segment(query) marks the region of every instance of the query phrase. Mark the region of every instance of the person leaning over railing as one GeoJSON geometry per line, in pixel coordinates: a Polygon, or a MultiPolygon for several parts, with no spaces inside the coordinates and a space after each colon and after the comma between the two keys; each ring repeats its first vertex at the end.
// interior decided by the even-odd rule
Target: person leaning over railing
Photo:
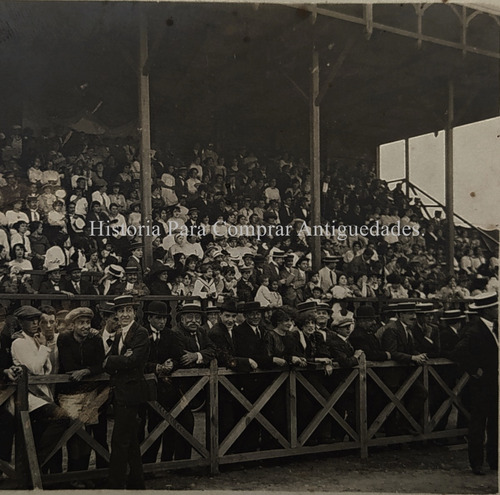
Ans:
{"type": "MultiPolygon", "coordinates": [[[[47,385],[29,385],[28,405],[39,462],[44,461],[46,457],[53,449],[69,424],[69,418],[64,410],[55,404],[52,392],[47,385]]],[[[49,375],[52,369],[50,355],[54,348],[47,346],[46,338],[39,330],[39,319],[42,312],[31,306],[24,305],[17,309],[14,314],[20,321],[22,329],[12,344],[12,357],[14,364],[26,366],[30,375],[49,375]]],[[[62,468],[57,454],[42,468],[43,472],[60,472],[62,468]]]]}
{"type": "MultiPolygon", "coordinates": [[[[99,421],[98,414],[98,407],[91,403],[97,398],[99,388],[98,384],[92,382],[80,383],[83,378],[99,374],[103,372],[104,350],[103,343],[98,332],[91,328],[91,321],[95,314],[90,308],[80,307],[69,312],[65,317],[67,332],[60,335],[57,344],[59,352],[60,372],[70,374],[70,380],[78,383],[63,384],[59,386],[58,402],[68,413],[74,419],[80,419],[87,425],[87,430],[92,432],[96,438],[105,439],[106,434],[102,427],[105,422],[99,421]]],[[[67,443],[68,455],[68,471],[80,471],[88,469],[91,449],[89,445],[75,434],[67,443]]],[[[93,488],[93,484],[75,481],[71,483],[73,488],[93,488]]]]}
{"type": "MultiPolygon", "coordinates": [[[[155,373],[158,379],[158,403],[169,411],[181,400],[183,395],[179,386],[179,379],[169,377],[175,369],[179,368],[179,364],[176,358],[176,337],[172,329],[167,326],[169,311],[166,303],[158,301],[151,301],[145,312],[146,323],[145,327],[149,333],[150,347],[149,356],[145,366],[145,373],[155,373]]],[[[158,451],[161,443],[161,461],[188,459],[191,457],[191,445],[173,427],[169,427],[163,434],[161,438],[157,439],[143,455],[143,462],[148,463],[156,462],[158,451]]],[[[189,408],[185,408],[175,419],[192,435],[194,428],[194,416],[189,408]]],[[[148,421],[147,428],[150,433],[163,419],[158,413],[149,408],[147,409],[148,421]]]]}
{"type": "MultiPolygon", "coordinates": [[[[411,330],[416,320],[416,307],[414,302],[400,302],[395,305],[393,309],[396,315],[395,319],[390,321],[385,328],[382,338],[382,347],[390,353],[393,360],[406,365],[412,364],[423,365],[427,360],[427,355],[417,350],[411,330]]],[[[405,396],[405,404],[408,411],[417,422],[422,421],[423,403],[428,394],[421,382],[417,380],[405,396]]],[[[413,370],[409,371],[403,367],[394,367],[385,376],[385,382],[395,393],[413,370]]],[[[386,432],[395,434],[408,433],[413,434],[417,433],[414,429],[403,425],[396,418],[386,422],[386,432]]]]}
{"type": "MultiPolygon", "coordinates": [[[[13,413],[7,402],[0,406],[0,459],[10,463],[12,454],[12,448],[15,429],[15,425],[13,413]]],[[[0,340],[0,390],[6,385],[15,383],[22,377],[22,370],[21,366],[13,365],[11,356],[9,350],[4,347],[0,340]]],[[[2,471],[0,469],[0,477],[2,471]]]]}

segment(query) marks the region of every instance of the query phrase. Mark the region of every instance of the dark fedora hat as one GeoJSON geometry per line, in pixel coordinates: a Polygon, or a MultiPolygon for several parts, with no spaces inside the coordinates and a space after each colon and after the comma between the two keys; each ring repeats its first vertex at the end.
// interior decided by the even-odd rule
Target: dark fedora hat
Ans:
{"type": "Polygon", "coordinates": [[[248,313],[256,311],[265,311],[265,308],[262,306],[260,302],[256,301],[249,301],[244,304],[243,309],[243,313],[248,313]]]}
{"type": "Polygon", "coordinates": [[[378,316],[373,306],[369,305],[361,305],[363,306],[359,306],[356,312],[355,318],[358,319],[374,319],[378,316]]]}
{"type": "Polygon", "coordinates": [[[219,307],[221,313],[223,312],[238,313],[239,309],[235,300],[229,299],[230,300],[225,300],[219,307]]]}
{"type": "Polygon", "coordinates": [[[145,313],[146,314],[161,316],[168,316],[169,312],[169,309],[167,304],[161,301],[151,301],[146,310],[145,313]]]}

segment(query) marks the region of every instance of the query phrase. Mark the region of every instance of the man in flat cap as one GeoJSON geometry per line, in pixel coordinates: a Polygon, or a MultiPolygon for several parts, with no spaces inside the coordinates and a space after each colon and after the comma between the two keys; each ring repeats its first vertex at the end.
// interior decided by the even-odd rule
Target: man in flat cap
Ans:
{"type": "Polygon", "coordinates": [[[111,454],[109,470],[109,489],[144,489],[143,470],[138,435],[138,412],[140,405],[150,400],[147,384],[144,375],[144,368],[148,358],[150,345],[147,330],[135,321],[138,305],[132,295],[117,296],[113,301],[115,313],[120,327],[113,343],[110,354],[105,359],[104,368],[111,376],[111,382],[115,421],[111,442],[111,454]],[[129,467],[129,473],[127,479],[127,467],[129,467]]]}
{"type": "MultiPolygon", "coordinates": [[[[104,349],[103,343],[98,332],[91,329],[91,321],[94,316],[93,311],[87,307],[78,307],[68,312],[65,318],[66,327],[67,331],[60,335],[57,344],[59,352],[60,373],[70,374],[70,381],[79,383],[61,384],[59,402],[62,406],[69,405],[73,407],[64,407],[76,412],[75,419],[89,407],[88,399],[96,397],[99,388],[98,384],[92,382],[80,384],[81,380],[87,377],[103,373],[104,349]]],[[[90,456],[90,447],[81,439],[77,436],[73,436],[68,442],[68,471],[79,471],[88,469],[90,456]]],[[[87,429],[93,432],[96,438],[100,437],[105,443],[105,434],[99,426],[96,409],[94,417],[89,419],[89,423],[93,425],[87,429]]],[[[84,483],[77,482],[71,485],[75,488],[93,488],[84,483]]]]}
{"type": "MultiPolygon", "coordinates": [[[[49,386],[40,384],[41,385],[29,385],[28,405],[39,462],[42,463],[55,446],[69,424],[69,419],[61,408],[55,404],[52,392],[49,386]]],[[[11,351],[14,365],[24,365],[28,369],[28,373],[32,375],[49,375],[52,370],[50,355],[54,348],[48,347],[45,336],[40,332],[39,323],[41,312],[32,306],[23,305],[13,313],[19,320],[22,330],[18,338],[13,341],[11,351]]],[[[58,457],[54,456],[42,469],[45,472],[60,472],[61,468],[58,457]]]]}

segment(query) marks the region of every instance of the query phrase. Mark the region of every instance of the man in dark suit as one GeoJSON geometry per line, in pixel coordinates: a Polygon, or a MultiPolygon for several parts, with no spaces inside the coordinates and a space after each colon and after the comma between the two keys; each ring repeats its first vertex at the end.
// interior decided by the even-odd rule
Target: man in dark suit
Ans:
{"type": "Polygon", "coordinates": [[[76,263],[72,262],[66,268],[66,272],[69,278],[67,278],[61,282],[61,290],[74,294],[97,295],[97,292],[93,285],[88,281],[82,279],[82,270],[76,263]]]}
{"type": "Polygon", "coordinates": [[[283,203],[279,211],[279,216],[280,224],[284,226],[289,225],[295,217],[292,207],[292,203],[293,199],[291,195],[287,194],[283,199],[283,203]]]}
{"type": "Polygon", "coordinates": [[[440,356],[440,336],[438,327],[434,322],[436,311],[432,302],[422,302],[416,304],[416,321],[412,329],[412,333],[416,349],[419,352],[424,353],[430,358],[435,358],[440,356]]]}
{"type": "Polygon", "coordinates": [[[211,360],[216,358],[216,347],[207,334],[202,328],[202,316],[203,312],[199,300],[183,305],[177,313],[179,321],[179,325],[175,332],[175,337],[176,341],[175,348],[176,355],[174,357],[180,364],[181,368],[206,367],[209,365],[211,360]]]}
{"type": "MultiPolygon", "coordinates": [[[[416,320],[416,310],[415,303],[397,303],[394,309],[396,316],[396,320],[391,321],[386,327],[382,337],[382,348],[390,353],[392,359],[400,363],[422,365],[427,361],[427,355],[417,351],[411,329],[414,325],[416,320]]],[[[423,406],[427,393],[421,382],[417,380],[406,394],[404,402],[409,413],[418,421],[423,417],[423,406]]],[[[388,371],[385,377],[386,384],[392,391],[396,392],[411,372],[402,367],[398,367],[388,371]]],[[[386,432],[392,434],[408,433],[413,434],[418,433],[409,426],[405,427],[398,425],[396,418],[386,422],[386,432]]]]}
{"type": "Polygon", "coordinates": [[[110,352],[104,363],[104,368],[111,376],[110,384],[112,388],[115,422],[111,442],[111,454],[109,470],[109,489],[145,489],[138,433],[138,407],[149,400],[148,389],[144,374],[144,368],[148,358],[150,345],[147,330],[135,321],[138,304],[132,296],[125,295],[114,298],[114,308],[120,327],[110,352]],[[127,467],[129,467],[129,474],[127,479],[127,467]]]}
{"type": "MultiPolygon", "coordinates": [[[[362,356],[364,351],[354,348],[348,340],[354,325],[354,320],[348,316],[342,317],[331,325],[331,331],[327,333],[327,344],[331,358],[338,363],[343,368],[351,368],[357,365],[361,356],[362,356]]],[[[342,417],[346,417],[349,424],[354,428],[356,419],[355,408],[355,397],[354,390],[352,387],[346,390],[335,406],[335,408],[342,417]]],[[[332,437],[336,440],[341,442],[344,437],[346,432],[336,421],[332,426],[332,437]]],[[[349,372],[339,370],[330,377],[333,383],[335,388],[339,386],[347,376],[349,372]]]]}
{"type": "Polygon", "coordinates": [[[275,250],[272,255],[272,260],[268,263],[263,266],[263,277],[268,278],[270,283],[274,281],[278,281],[281,286],[284,282],[284,280],[280,278],[280,271],[283,265],[285,257],[284,251],[275,250]]]}
{"type": "MultiPolygon", "coordinates": [[[[365,354],[368,361],[386,361],[391,359],[391,354],[387,351],[383,349],[381,344],[375,333],[379,326],[376,321],[377,315],[373,306],[364,305],[357,308],[355,319],[355,327],[351,335],[349,336],[349,340],[354,348],[362,350],[365,354]]],[[[369,425],[371,425],[385,405],[388,400],[385,394],[376,386],[367,387],[368,399],[368,403],[367,412],[369,425]]]]}
{"type": "MultiPolygon", "coordinates": [[[[155,373],[158,378],[158,401],[165,409],[170,410],[182,399],[182,393],[176,380],[168,377],[178,365],[174,360],[176,341],[174,332],[166,326],[169,315],[168,307],[166,303],[158,301],[152,301],[145,312],[147,320],[146,328],[149,334],[150,346],[149,356],[145,368],[145,373],[155,373]]],[[[191,455],[191,445],[170,426],[163,434],[161,438],[157,439],[145,453],[143,457],[145,463],[155,463],[159,448],[162,444],[161,461],[189,459],[191,455]]],[[[194,418],[190,409],[186,408],[176,418],[179,423],[191,433],[194,429],[194,418]]],[[[151,432],[163,419],[159,414],[148,408],[148,431],[151,432]]]]}
{"type": "MultiPolygon", "coordinates": [[[[266,331],[261,324],[264,309],[259,302],[252,301],[244,303],[243,310],[245,321],[233,329],[234,353],[241,359],[248,359],[248,366],[247,371],[254,369],[273,369],[273,358],[268,355],[264,340],[266,331]]],[[[265,375],[246,374],[239,377],[239,384],[245,397],[252,403],[256,401],[268,384],[265,375]]],[[[255,451],[259,447],[262,428],[258,422],[252,421],[234,444],[234,451],[240,452],[247,451],[255,451]]]]}
{"type": "Polygon", "coordinates": [[[478,312],[478,316],[467,329],[463,338],[457,345],[452,354],[452,358],[460,363],[471,377],[470,384],[471,403],[468,438],[468,453],[470,466],[474,474],[483,475],[484,450],[485,432],[487,437],[486,450],[486,460],[492,470],[498,470],[498,295],[494,293],[484,293],[475,297],[469,309],[478,312]]]}
{"type": "Polygon", "coordinates": [[[131,255],[128,259],[126,267],[128,268],[132,267],[137,269],[138,273],[138,278],[139,282],[142,282],[143,278],[142,266],[141,262],[143,255],[143,246],[141,242],[133,242],[130,246],[130,251],[131,255]]]}
{"type": "Polygon", "coordinates": [[[349,337],[349,341],[355,349],[359,349],[364,352],[368,361],[385,361],[391,359],[391,353],[383,349],[381,344],[375,334],[378,327],[376,321],[377,316],[373,307],[374,306],[364,305],[357,308],[355,319],[355,326],[353,332],[349,337]]]}
{"type": "Polygon", "coordinates": [[[441,324],[440,329],[441,357],[449,358],[457,345],[464,335],[464,326],[466,322],[466,315],[462,313],[459,309],[453,309],[449,310],[445,310],[440,319],[441,324]]]}
{"type": "MultiPolygon", "coordinates": [[[[41,294],[67,294],[62,285],[62,271],[63,267],[56,265],[50,265],[47,270],[47,280],[44,280],[40,285],[38,293],[41,294]]],[[[43,300],[40,305],[52,305],[57,310],[62,309],[61,301],[53,300],[43,300]]]]}

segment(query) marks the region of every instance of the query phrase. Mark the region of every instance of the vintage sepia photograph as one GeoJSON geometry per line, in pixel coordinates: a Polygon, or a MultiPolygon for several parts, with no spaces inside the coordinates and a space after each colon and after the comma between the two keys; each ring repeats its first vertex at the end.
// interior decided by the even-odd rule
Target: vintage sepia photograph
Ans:
{"type": "Polygon", "coordinates": [[[1,1],[0,8],[0,490],[166,490],[176,492],[319,492],[483,494],[498,493],[498,341],[500,142],[500,4],[493,2],[312,3],[93,1],[1,1]]]}

